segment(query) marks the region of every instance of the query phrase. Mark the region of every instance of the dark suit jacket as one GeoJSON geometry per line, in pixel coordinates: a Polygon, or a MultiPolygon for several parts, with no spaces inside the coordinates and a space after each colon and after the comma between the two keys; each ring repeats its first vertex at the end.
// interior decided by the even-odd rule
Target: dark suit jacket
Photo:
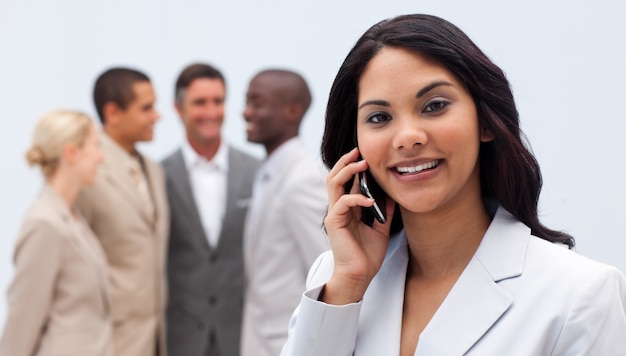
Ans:
{"type": "Polygon", "coordinates": [[[167,340],[169,354],[179,356],[205,356],[211,333],[214,333],[221,356],[239,355],[239,349],[243,302],[244,277],[242,240],[245,217],[250,201],[253,181],[260,162],[255,158],[229,146],[228,155],[227,204],[222,230],[217,248],[213,249],[209,245],[198,213],[183,156],[180,149],[164,160],[163,164],[166,174],[168,198],[170,203],[171,223],[168,257],[169,303],[167,310],[167,340]]]}

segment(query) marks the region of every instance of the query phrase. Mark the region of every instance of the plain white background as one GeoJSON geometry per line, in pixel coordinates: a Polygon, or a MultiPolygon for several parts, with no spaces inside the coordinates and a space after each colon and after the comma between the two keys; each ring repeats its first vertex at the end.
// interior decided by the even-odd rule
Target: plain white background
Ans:
{"type": "Polygon", "coordinates": [[[260,157],[263,150],[246,142],[242,114],[247,83],[257,71],[270,67],[283,67],[299,71],[308,81],[315,97],[301,133],[313,152],[319,152],[327,94],[338,68],[359,35],[380,19],[406,13],[427,13],[444,17],[462,28],[507,74],[515,94],[524,130],[543,169],[544,187],[540,202],[540,216],[549,227],[563,229],[576,236],[578,252],[626,271],[626,139],[626,41],[625,4],[618,0],[529,0],[524,2],[443,0],[420,1],[256,0],[205,1],[179,0],[122,0],[100,1],[70,0],[0,0],[0,275],[0,331],[6,315],[6,290],[12,277],[12,251],[22,216],[42,184],[39,171],[28,168],[23,157],[35,122],[46,111],[55,108],[76,108],[95,116],[91,98],[92,83],[101,72],[114,65],[132,66],[149,74],[158,94],[157,108],[162,114],[153,143],[141,144],[141,150],[157,161],[176,148],[184,136],[172,104],[174,80],[183,67],[198,60],[212,63],[224,72],[228,85],[226,136],[235,145],[260,157]]]}

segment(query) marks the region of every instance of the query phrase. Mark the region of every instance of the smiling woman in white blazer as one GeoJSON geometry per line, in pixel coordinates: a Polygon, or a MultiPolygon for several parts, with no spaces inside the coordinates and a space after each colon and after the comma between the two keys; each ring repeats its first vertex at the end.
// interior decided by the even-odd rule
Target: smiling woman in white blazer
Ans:
{"type": "Polygon", "coordinates": [[[90,118],[82,113],[65,110],[57,110],[47,114],[38,123],[34,131],[32,146],[27,153],[27,159],[30,164],[40,166],[47,182],[26,214],[17,240],[14,255],[15,275],[8,291],[8,315],[0,343],[0,355],[5,356],[75,356],[79,355],[112,356],[112,324],[109,305],[106,258],[96,238],[73,206],[81,187],[94,183],[97,169],[103,157],[99,144],[98,131],[90,118]]]}
{"type": "Polygon", "coordinates": [[[506,77],[459,28],[440,18],[427,15],[404,15],[375,24],[361,37],[342,64],[329,96],[322,150],[323,161],[332,168],[328,176],[329,210],[324,222],[332,250],[321,255],[308,273],[307,289],[290,322],[289,338],[281,353],[285,355],[626,355],[626,278],[616,269],[573,253],[574,240],[570,235],[549,229],[538,221],[537,204],[541,187],[541,172],[533,155],[524,144],[513,97],[506,77]],[[369,210],[375,202],[360,194],[355,174],[368,170],[370,188],[382,188],[384,198],[376,201],[387,214],[387,222],[375,221],[369,210]]]}

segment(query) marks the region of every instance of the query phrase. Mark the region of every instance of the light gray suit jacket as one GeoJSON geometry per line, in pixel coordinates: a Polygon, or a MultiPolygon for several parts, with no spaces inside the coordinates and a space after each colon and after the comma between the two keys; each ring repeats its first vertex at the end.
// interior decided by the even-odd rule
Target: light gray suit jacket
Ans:
{"type": "Polygon", "coordinates": [[[276,356],[287,339],[287,334],[289,319],[305,288],[306,275],[311,265],[320,253],[328,249],[327,241],[323,228],[323,221],[328,204],[325,180],[326,172],[319,161],[309,152],[304,143],[298,141],[288,147],[288,156],[281,166],[283,171],[274,173],[267,184],[261,202],[255,207],[261,207],[254,218],[251,210],[246,223],[246,232],[244,242],[246,277],[246,291],[242,337],[242,356],[276,356]]]}
{"type": "Polygon", "coordinates": [[[220,356],[239,355],[244,283],[242,239],[244,220],[250,200],[253,181],[259,160],[229,146],[228,155],[227,204],[221,232],[217,248],[212,249],[208,243],[196,205],[184,159],[180,148],[162,162],[166,173],[168,197],[171,209],[171,224],[168,254],[169,303],[167,311],[168,329],[168,349],[170,355],[181,356],[205,356],[211,333],[215,334],[220,356]]]}
{"type": "MultiPolygon", "coordinates": [[[[415,355],[455,356],[460,355],[609,355],[613,356],[626,355],[626,279],[617,269],[586,258],[557,245],[531,235],[530,229],[503,209],[499,208],[476,253],[444,301],[420,336],[415,355]]],[[[332,306],[317,301],[321,287],[330,277],[333,269],[332,253],[321,255],[311,269],[307,285],[311,289],[306,292],[291,321],[289,340],[280,355],[343,355],[374,356],[399,354],[404,292],[408,259],[408,247],[404,232],[392,238],[382,267],[371,283],[361,302],[344,306],[332,306]]]]}

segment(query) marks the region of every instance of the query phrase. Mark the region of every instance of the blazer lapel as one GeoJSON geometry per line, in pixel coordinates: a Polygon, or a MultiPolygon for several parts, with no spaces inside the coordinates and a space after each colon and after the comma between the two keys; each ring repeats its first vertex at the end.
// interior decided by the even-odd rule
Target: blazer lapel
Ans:
{"type": "Polygon", "coordinates": [[[208,250],[210,248],[200,217],[198,209],[194,198],[188,173],[182,153],[181,149],[178,149],[170,163],[171,167],[168,171],[172,186],[176,191],[176,196],[178,196],[186,211],[187,212],[176,212],[180,215],[185,215],[190,218],[195,227],[193,230],[198,232],[197,236],[201,236],[202,240],[201,242],[208,250]]]}
{"type": "Polygon", "coordinates": [[[408,262],[408,247],[404,231],[391,239],[387,254],[381,268],[363,297],[363,301],[359,324],[359,328],[356,341],[358,354],[371,356],[388,355],[398,355],[400,351],[400,342],[406,273],[408,262]]]}
{"type": "MultiPolygon", "coordinates": [[[[228,236],[231,235],[229,227],[241,224],[241,220],[237,221],[240,217],[240,213],[241,209],[247,209],[251,202],[251,200],[249,188],[245,189],[244,186],[246,178],[242,172],[248,172],[248,170],[239,166],[243,163],[237,159],[238,153],[230,147],[228,149],[228,164],[227,183],[226,208],[219,241],[218,242],[218,247],[227,241],[228,236]]],[[[245,231],[244,229],[239,231],[245,231]]],[[[244,217],[244,222],[246,221],[244,217]]]]}
{"type": "Polygon", "coordinates": [[[531,230],[515,219],[504,208],[499,208],[476,253],[444,301],[420,336],[415,355],[465,355],[509,308],[513,302],[513,297],[497,284],[502,280],[520,276],[523,270],[523,263],[531,230]]]}
{"type": "Polygon", "coordinates": [[[129,171],[130,167],[125,164],[127,158],[123,156],[122,149],[110,138],[105,133],[102,137],[103,148],[107,156],[100,168],[104,174],[104,178],[113,185],[135,206],[137,210],[141,212],[143,217],[150,222],[154,219],[149,216],[148,209],[143,203],[135,184],[132,179],[129,171]]]}
{"type": "Polygon", "coordinates": [[[73,239],[78,248],[82,251],[84,255],[87,255],[86,259],[89,264],[94,268],[95,272],[98,277],[100,286],[100,292],[104,307],[107,313],[109,312],[110,303],[108,287],[108,269],[109,269],[105,254],[102,250],[97,239],[90,230],[88,223],[80,216],[80,228],[73,229],[73,239]]]}
{"type": "Polygon", "coordinates": [[[145,172],[151,199],[152,199],[153,209],[152,216],[150,216],[151,220],[154,221],[161,218],[169,218],[167,217],[161,217],[161,215],[165,209],[163,207],[163,198],[162,193],[157,187],[157,183],[156,178],[160,172],[158,172],[159,166],[151,161],[144,157],[143,159],[145,168],[145,172]]]}
{"type": "Polygon", "coordinates": [[[93,234],[90,229],[86,221],[80,216],[78,221],[74,221],[69,208],[59,195],[50,187],[46,185],[42,191],[41,196],[48,206],[54,207],[54,211],[56,211],[63,222],[67,237],[83,257],[87,264],[91,266],[98,277],[100,287],[100,292],[103,302],[104,307],[108,313],[109,304],[108,287],[106,271],[108,270],[108,265],[104,254],[97,243],[95,236],[83,236],[83,234],[93,234]]]}
{"type": "Polygon", "coordinates": [[[264,228],[266,221],[264,215],[271,212],[264,208],[270,205],[271,200],[275,198],[276,191],[278,191],[287,177],[289,171],[295,162],[303,156],[302,146],[294,146],[296,147],[285,161],[286,162],[281,163],[281,169],[276,172],[272,172],[270,176],[269,181],[264,189],[263,196],[258,206],[254,206],[256,210],[261,209],[255,213],[259,215],[255,218],[256,226],[249,226],[252,224],[247,224],[246,231],[248,250],[253,252],[258,239],[255,238],[256,232],[264,228]]]}

